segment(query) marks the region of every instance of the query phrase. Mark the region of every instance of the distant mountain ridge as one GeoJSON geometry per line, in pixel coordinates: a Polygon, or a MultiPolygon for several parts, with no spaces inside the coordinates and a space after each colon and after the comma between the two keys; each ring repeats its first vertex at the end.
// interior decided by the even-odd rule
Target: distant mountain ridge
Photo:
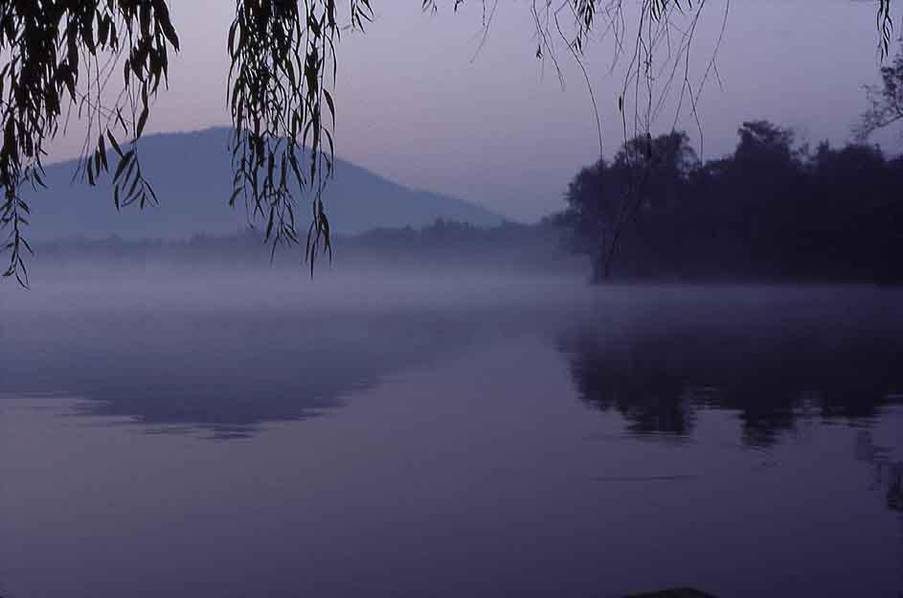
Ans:
{"type": "MultiPolygon", "coordinates": [[[[48,189],[24,194],[32,210],[30,238],[38,241],[81,238],[96,239],[118,236],[124,239],[184,239],[197,235],[226,235],[249,227],[247,213],[240,201],[233,210],[226,204],[231,192],[232,173],[228,148],[229,128],[215,128],[192,132],[156,134],[142,139],[140,148],[143,171],[154,187],[161,204],[140,210],[134,205],[116,212],[108,174],[94,187],[71,180],[77,164],[72,160],[47,166],[48,189]]],[[[483,226],[498,226],[505,219],[482,206],[456,198],[426,191],[415,190],[393,182],[350,162],[336,158],[335,176],[327,188],[326,208],[334,231],[341,234],[355,234],[376,228],[423,227],[441,219],[483,226]]],[[[305,230],[310,204],[301,201],[297,213],[305,230]]]]}

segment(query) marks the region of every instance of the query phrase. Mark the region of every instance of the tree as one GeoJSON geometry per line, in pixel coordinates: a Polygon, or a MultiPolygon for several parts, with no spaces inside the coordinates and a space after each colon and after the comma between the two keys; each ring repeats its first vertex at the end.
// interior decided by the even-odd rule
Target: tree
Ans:
{"type": "MultiPolygon", "coordinates": [[[[115,207],[157,202],[151,183],[142,176],[139,143],[155,97],[166,84],[170,56],[179,49],[179,40],[166,0],[0,0],[0,117],[3,139],[0,149],[0,223],[8,232],[9,261],[5,274],[27,284],[24,254],[31,251],[24,233],[29,211],[19,192],[23,185],[43,186],[42,165],[46,144],[59,133],[62,115],[74,106],[88,127],[79,174],[89,185],[112,170],[115,207]],[[122,74],[122,85],[117,93],[107,87],[122,74]]],[[[235,17],[228,33],[228,51],[231,61],[228,95],[234,132],[232,150],[234,177],[230,205],[242,199],[265,225],[265,235],[273,244],[298,242],[293,187],[310,189],[312,217],[305,244],[311,268],[320,249],[331,252],[329,223],[324,209],[323,192],[332,170],[336,46],[344,26],[360,30],[372,17],[371,0],[348,0],[340,15],[339,0],[235,0],[235,17]]],[[[696,20],[705,3],[688,0],[638,0],[638,27],[628,76],[618,100],[623,113],[628,88],[642,79],[651,83],[660,72],[652,59],[656,47],[667,46],[673,81],[689,51],[696,20]],[[672,16],[687,13],[691,26],[681,33],[670,26],[672,16]]],[[[616,53],[623,49],[623,0],[548,0],[531,3],[538,37],[536,56],[554,55],[556,35],[578,62],[601,15],[616,37],[616,53]]],[[[890,36],[890,0],[877,0],[884,49],[890,36]]],[[[650,95],[644,111],[636,107],[633,122],[647,131],[656,101],[650,95]]],[[[692,100],[695,95],[686,76],[679,92],[692,100]]],[[[420,0],[424,10],[438,10],[439,0],[420,0]]],[[[456,11],[466,0],[446,0],[456,11]]],[[[487,29],[493,10],[485,10],[487,29]]]]}
{"type": "Polygon", "coordinates": [[[577,240],[576,250],[591,256],[596,281],[607,277],[612,245],[617,246],[618,273],[626,276],[702,280],[712,279],[871,282],[899,284],[903,279],[903,220],[903,201],[898,192],[903,180],[903,159],[887,160],[877,146],[855,144],[836,149],[822,142],[813,154],[805,147],[794,146],[793,132],[765,121],[744,122],[738,131],[738,143],[733,155],[703,164],[697,160],[682,133],[630,140],[611,164],[603,161],[578,173],[568,191],[568,210],[560,220],[577,240]]]}
{"type": "Polygon", "coordinates": [[[858,138],[863,141],[876,131],[896,124],[903,121],[903,49],[896,56],[891,64],[882,67],[880,73],[882,82],[880,86],[866,88],[870,106],[864,114],[857,131],[858,138]]]}
{"type": "Polygon", "coordinates": [[[651,213],[671,210],[679,203],[690,175],[697,166],[698,160],[684,132],[673,132],[653,138],[647,135],[639,136],[626,142],[609,165],[603,158],[591,167],[581,171],[570,185],[566,197],[569,208],[564,220],[572,226],[577,244],[576,249],[591,256],[594,280],[599,281],[609,275],[612,260],[622,241],[622,235],[629,230],[636,233],[639,229],[635,224],[638,219],[648,219],[651,213]]]}
{"type": "MultiPolygon", "coordinates": [[[[157,202],[152,186],[142,175],[139,144],[154,98],[167,81],[169,57],[179,49],[179,38],[171,20],[166,0],[0,0],[0,51],[6,60],[0,74],[0,125],[4,134],[0,154],[0,222],[10,231],[6,247],[11,256],[5,275],[28,283],[23,253],[31,250],[23,234],[30,210],[19,194],[22,186],[44,187],[42,160],[47,142],[58,134],[60,120],[67,108],[76,107],[88,130],[78,174],[91,186],[104,173],[113,170],[115,207],[157,202]],[[108,90],[108,83],[121,75],[122,85],[118,93],[108,90]]],[[[229,97],[234,132],[232,150],[234,177],[230,205],[242,198],[266,224],[266,237],[276,243],[297,241],[292,186],[313,189],[313,217],[306,244],[311,265],[320,242],[329,251],[329,225],[323,208],[322,189],[332,169],[332,140],[329,121],[334,117],[334,102],[328,85],[335,66],[335,45],[340,33],[337,0],[239,0],[227,41],[231,61],[229,97]]],[[[369,0],[349,0],[350,25],[359,29],[370,16],[369,0]]]]}
{"type": "Polygon", "coordinates": [[[792,157],[793,132],[775,125],[767,121],[749,121],[743,123],[738,131],[740,140],[735,152],[735,157],[738,161],[779,168],[790,164],[792,157]]]}

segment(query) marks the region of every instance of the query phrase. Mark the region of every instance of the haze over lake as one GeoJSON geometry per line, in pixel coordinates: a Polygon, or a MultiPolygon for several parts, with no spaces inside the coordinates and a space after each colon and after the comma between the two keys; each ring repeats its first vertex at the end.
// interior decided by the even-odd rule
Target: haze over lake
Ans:
{"type": "Polygon", "coordinates": [[[43,0],[0,3],[0,598],[792,598],[903,597],[903,78],[903,0],[567,0],[549,1],[401,0],[43,0]]]}
{"type": "Polygon", "coordinates": [[[903,588],[901,497],[903,406],[903,318],[900,291],[854,286],[587,286],[581,275],[489,274],[478,270],[431,276],[382,268],[350,273],[337,266],[311,281],[300,271],[259,269],[185,277],[155,273],[126,277],[107,272],[55,277],[26,292],[3,292],[0,355],[0,594],[6,597],[231,596],[468,596],[529,595],[611,596],[666,587],[692,586],[719,595],[893,596],[903,588]]]}

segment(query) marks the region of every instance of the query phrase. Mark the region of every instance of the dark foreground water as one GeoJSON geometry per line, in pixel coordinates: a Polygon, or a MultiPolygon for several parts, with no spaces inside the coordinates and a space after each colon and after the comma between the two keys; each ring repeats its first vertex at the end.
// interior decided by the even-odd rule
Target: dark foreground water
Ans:
{"type": "Polygon", "coordinates": [[[229,283],[38,289],[26,297],[4,291],[0,335],[0,594],[6,598],[54,597],[425,596],[608,596],[690,585],[720,596],[898,596],[903,586],[903,293],[865,288],[587,288],[569,281],[486,283],[383,281],[380,292],[332,281],[282,288],[236,280],[229,283]]]}

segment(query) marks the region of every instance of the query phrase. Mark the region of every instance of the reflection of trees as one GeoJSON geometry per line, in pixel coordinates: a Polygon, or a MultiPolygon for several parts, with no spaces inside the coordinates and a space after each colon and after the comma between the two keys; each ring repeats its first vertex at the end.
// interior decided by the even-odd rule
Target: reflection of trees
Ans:
{"type": "Polygon", "coordinates": [[[15,346],[17,351],[0,351],[3,366],[2,389],[9,393],[42,393],[62,391],[71,396],[90,399],[84,408],[91,414],[127,416],[143,423],[207,428],[218,437],[243,436],[265,422],[308,418],[325,409],[340,406],[347,394],[375,385],[387,375],[437,358],[468,344],[480,330],[489,330],[486,313],[440,314],[425,310],[400,313],[344,314],[336,318],[287,310],[270,313],[149,313],[136,309],[117,314],[78,312],[46,318],[25,315],[1,331],[7,348],[15,346]]]}
{"type": "Polygon", "coordinates": [[[674,331],[673,326],[624,328],[613,327],[597,333],[585,328],[560,340],[579,394],[584,401],[603,410],[615,409],[627,419],[630,431],[684,435],[692,433],[695,409],[702,406],[736,410],[742,422],[745,441],[751,444],[771,444],[782,431],[792,429],[802,412],[813,412],[827,418],[861,418],[873,416],[887,400],[889,393],[901,387],[900,378],[903,374],[903,347],[871,331],[853,334],[781,326],[751,327],[752,332],[725,331],[712,326],[674,331]]]}
{"type": "Polygon", "coordinates": [[[684,392],[686,385],[682,367],[675,361],[659,359],[655,356],[644,355],[642,347],[620,347],[608,350],[595,336],[583,335],[565,343],[565,350],[569,356],[571,373],[581,398],[604,412],[614,408],[628,420],[629,429],[635,433],[658,432],[685,435],[691,431],[693,423],[692,410],[685,400],[684,392]]]}
{"type": "Polygon", "coordinates": [[[903,512],[903,463],[898,462],[893,465],[892,477],[888,486],[887,501],[888,508],[895,511],[903,512]]]}
{"type": "MultiPolygon", "coordinates": [[[[875,444],[871,433],[867,430],[862,430],[857,436],[855,451],[856,459],[866,463],[872,467],[874,472],[874,482],[873,489],[882,491],[884,495],[886,508],[898,514],[898,520],[901,525],[900,532],[900,539],[903,543],[903,462],[892,460],[888,455],[888,450],[875,444]]],[[[903,574],[903,561],[900,562],[901,574],[903,574]]]]}
{"type": "Polygon", "coordinates": [[[875,445],[871,433],[867,431],[862,431],[857,435],[856,452],[856,458],[873,466],[875,474],[875,486],[882,489],[885,493],[887,509],[903,513],[903,462],[890,460],[887,455],[887,450],[882,447],[875,445]]]}

